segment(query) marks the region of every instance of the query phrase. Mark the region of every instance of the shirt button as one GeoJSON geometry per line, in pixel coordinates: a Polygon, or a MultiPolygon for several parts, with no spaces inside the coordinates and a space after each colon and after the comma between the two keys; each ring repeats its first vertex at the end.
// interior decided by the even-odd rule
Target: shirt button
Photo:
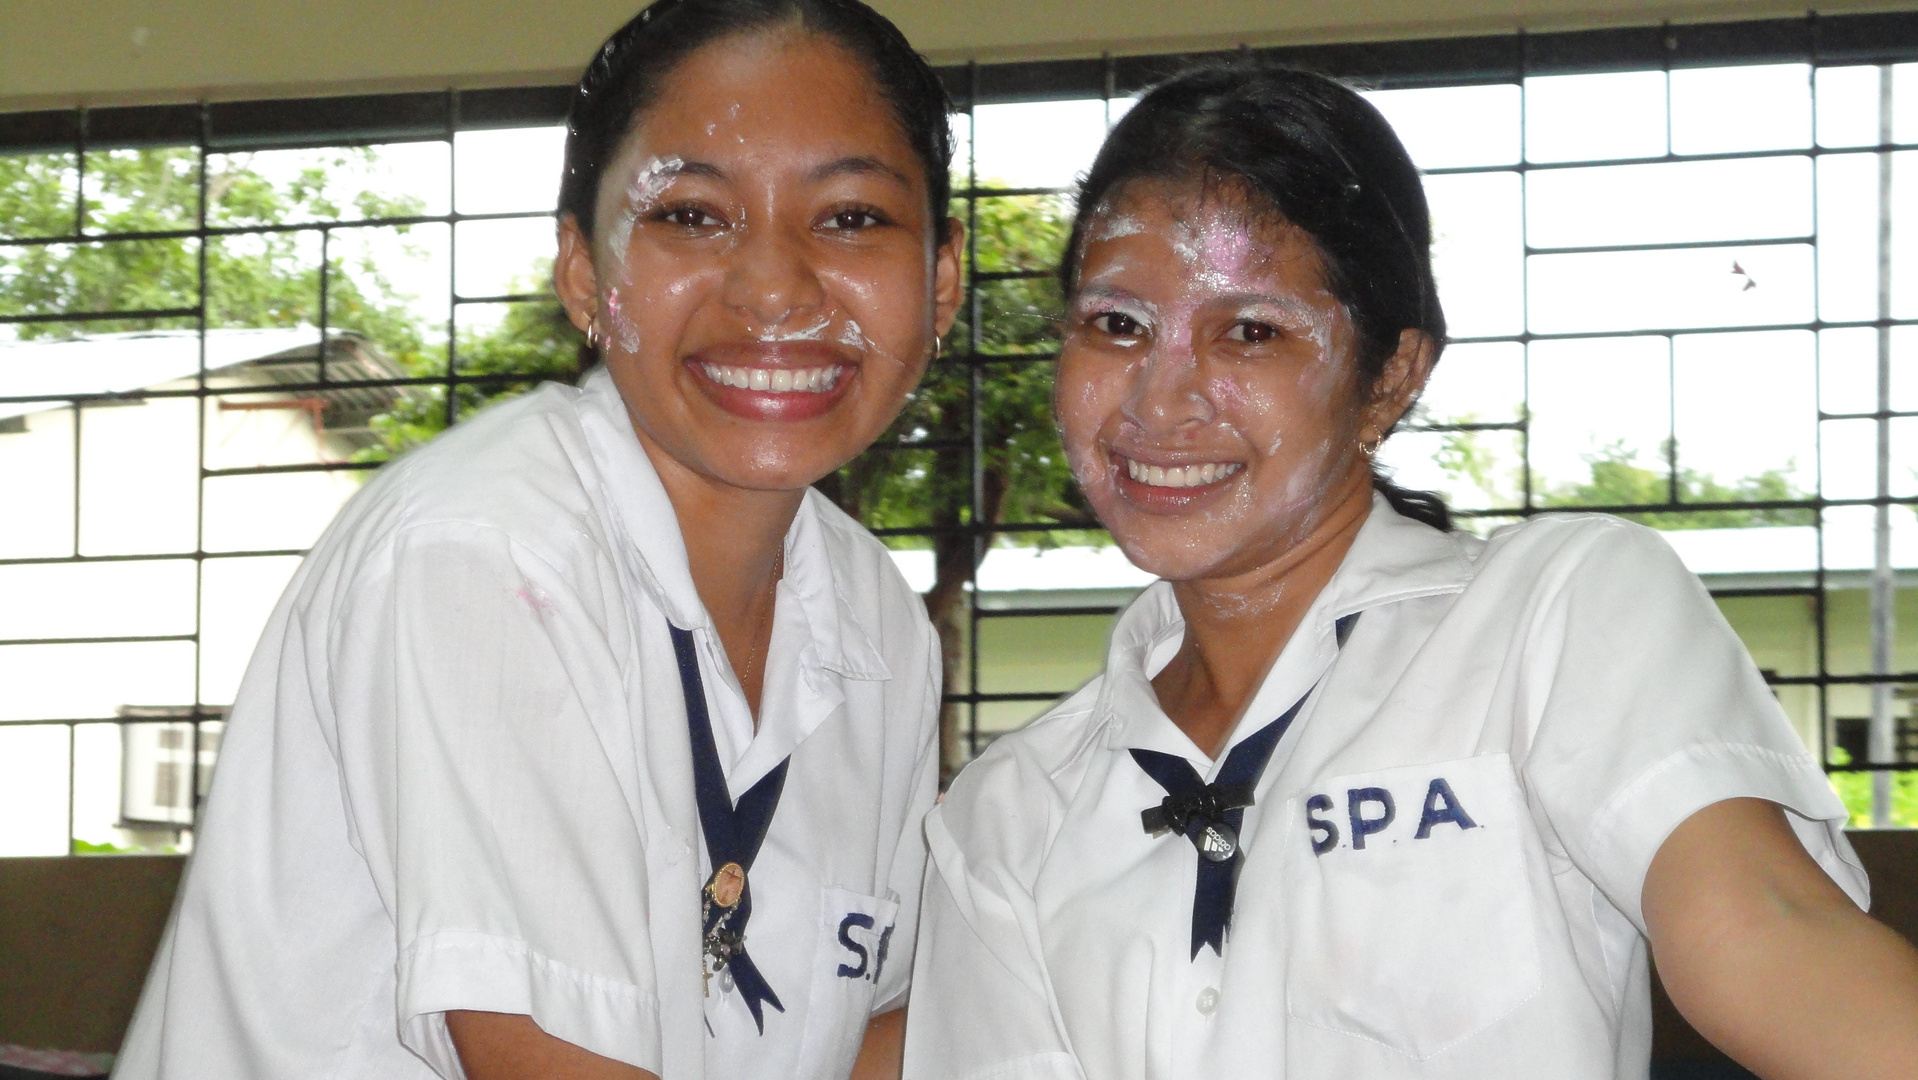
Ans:
{"type": "Polygon", "coordinates": [[[1197,995],[1196,1004],[1197,1011],[1204,1015],[1211,1015],[1215,1010],[1219,1001],[1219,992],[1214,988],[1207,987],[1197,995]]]}

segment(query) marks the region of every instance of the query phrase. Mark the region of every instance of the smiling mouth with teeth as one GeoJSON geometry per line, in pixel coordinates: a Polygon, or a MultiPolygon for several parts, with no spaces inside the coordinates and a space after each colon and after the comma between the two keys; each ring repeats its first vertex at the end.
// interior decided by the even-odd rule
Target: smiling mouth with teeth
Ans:
{"type": "Polygon", "coordinates": [[[1240,463],[1210,463],[1171,467],[1151,466],[1126,458],[1127,474],[1133,481],[1151,486],[1175,488],[1198,487],[1222,481],[1243,468],[1240,463]]]}
{"type": "Polygon", "coordinates": [[[707,378],[720,385],[761,392],[780,393],[824,393],[833,390],[843,370],[840,365],[806,368],[773,368],[732,366],[703,363],[698,365],[707,378]]]}

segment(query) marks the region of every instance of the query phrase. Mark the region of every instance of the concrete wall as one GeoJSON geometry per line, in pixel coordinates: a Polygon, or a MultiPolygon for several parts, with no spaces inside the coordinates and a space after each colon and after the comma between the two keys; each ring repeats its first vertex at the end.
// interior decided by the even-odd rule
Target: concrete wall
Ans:
{"type": "MultiPolygon", "coordinates": [[[[491,0],[321,0],[296,4],[247,3],[235,0],[108,0],[77,6],[66,0],[9,0],[0,16],[0,111],[78,104],[119,104],[409,89],[569,83],[600,40],[643,5],[641,0],[586,0],[546,6],[491,0]]],[[[1149,53],[1181,49],[1373,40],[1478,33],[1800,16],[1807,5],[1776,0],[1368,0],[1331,4],[1294,0],[873,0],[937,63],[1149,53]]],[[[1824,13],[1911,8],[1910,0],[1832,0],[1817,6],[1824,13]]]]}

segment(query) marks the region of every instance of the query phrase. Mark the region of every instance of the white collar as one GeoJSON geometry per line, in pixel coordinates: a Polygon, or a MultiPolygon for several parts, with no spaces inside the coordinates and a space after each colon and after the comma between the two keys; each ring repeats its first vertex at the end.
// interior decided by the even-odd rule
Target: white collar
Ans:
{"type": "MultiPolygon", "coordinates": [[[[713,635],[715,629],[692,580],[684,539],[673,508],[656,471],[634,432],[630,417],[608,371],[602,366],[583,379],[577,407],[602,476],[602,497],[614,506],[638,557],[634,561],[641,585],[674,626],[713,635]]],[[[782,591],[796,601],[806,621],[819,666],[848,677],[866,680],[888,680],[892,675],[874,642],[874,629],[864,625],[846,599],[844,583],[830,555],[822,516],[831,508],[816,491],[808,491],[786,536],[786,560],[782,591]]]]}
{"type": "MultiPolygon", "coordinates": [[[[1338,618],[1402,600],[1463,590],[1473,574],[1470,541],[1455,533],[1443,533],[1398,514],[1383,497],[1375,493],[1372,508],[1347,554],[1269,670],[1228,741],[1226,750],[1274,719],[1317,682],[1339,652],[1335,628],[1338,618]]],[[[1205,776],[1226,757],[1210,760],[1162,711],[1150,681],[1172,658],[1183,638],[1184,624],[1169,582],[1159,581],[1148,587],[1121,615],[1113,630],[1103,680],[1094,708],[1110,749],[1143,748],[1186,757],[1205,776]]]]}

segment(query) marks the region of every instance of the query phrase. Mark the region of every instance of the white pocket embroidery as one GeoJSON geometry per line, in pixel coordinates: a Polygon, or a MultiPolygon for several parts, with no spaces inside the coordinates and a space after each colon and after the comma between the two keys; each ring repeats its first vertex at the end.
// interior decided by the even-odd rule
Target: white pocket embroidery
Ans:
{"type": "Polygon", "coordinates": [[[1319,782],[1288,804],[1286,875],[1289,949],[1286,1008],[1294,1020],[1363,1037],[1421,1061],[1483,1030],[1536,994],[1542,982],[1536,923],[1525,856],[1523,804],[1507,754],[1496,754],[1335,778],[1319,782]]]}
{"type": "Polygon", "coordinates": [[[799,1056],[798,1077],[822,1080],[841,1080],[850,1072],[863,1038],[876,985],[888,962],[891,937],[899,906],[896,899],[874,897],[844,889],[823,888],[821,923],[810,983],[804,1034],[799,1056]]]}

